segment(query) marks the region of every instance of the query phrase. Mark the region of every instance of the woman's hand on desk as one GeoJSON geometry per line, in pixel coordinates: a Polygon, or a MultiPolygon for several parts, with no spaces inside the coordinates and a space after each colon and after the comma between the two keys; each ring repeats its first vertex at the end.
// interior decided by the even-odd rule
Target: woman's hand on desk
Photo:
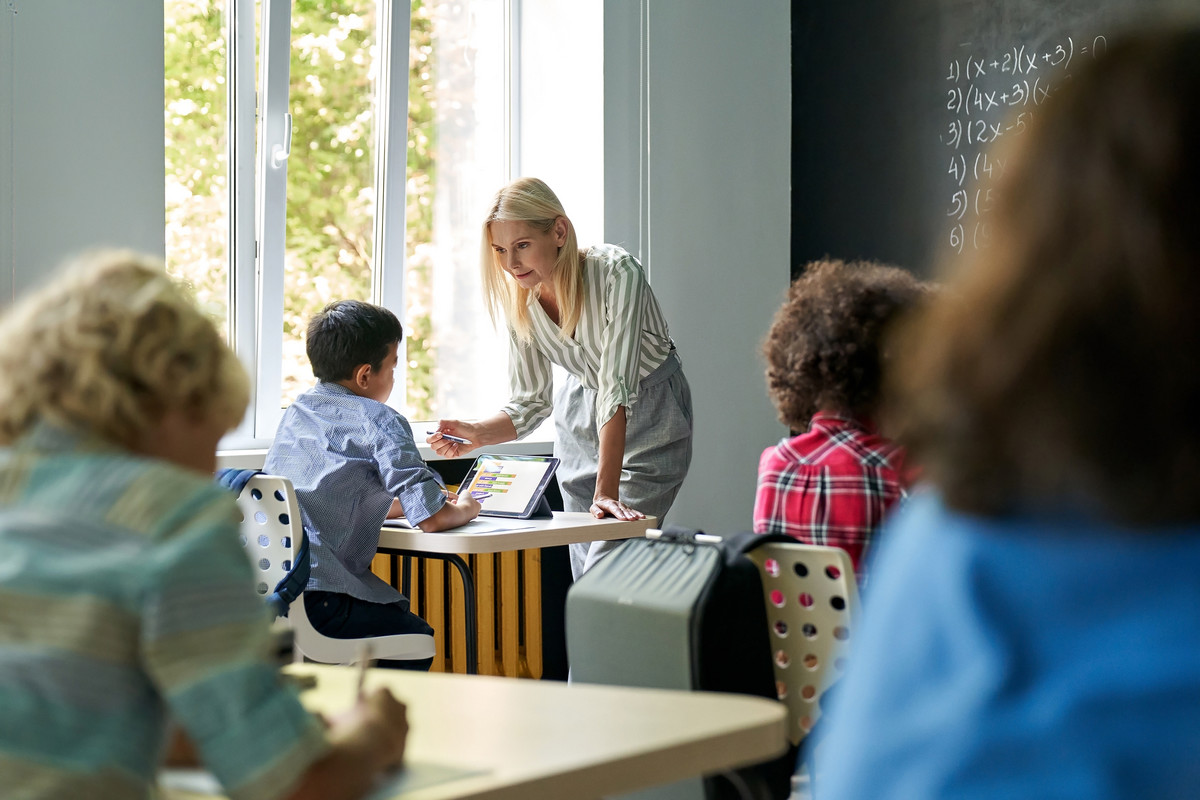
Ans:
{"type": "Polygon", "coordinates": [[[645,514],[629,507],[617,499],[603,494],[596,494],[589,510],[592,515],[599,519],[608,516],[621,520],[628,520],[645,519],[645,514]]]}

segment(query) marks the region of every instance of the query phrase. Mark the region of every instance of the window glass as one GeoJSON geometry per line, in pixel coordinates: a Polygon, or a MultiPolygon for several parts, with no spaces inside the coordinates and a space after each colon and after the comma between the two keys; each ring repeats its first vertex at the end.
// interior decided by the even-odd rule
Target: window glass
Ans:
{"type": "Polygon", "coordinates": [[[303,346],[307,320],[330,301],[344,299],[371,301],[375,198],[375,88],[379,71],[376,0],[310,0],[293,3],[289,106],[293,127],[288,172],[282,363],[282,399],[285,406],[314,381],[303,346]]]}
{"type": "MultiPolygon", "coordinates": [[[[381,290],[406,327],[405,352],[391,403],[415,420],[491,415],[506,399],[508,385],[506,332],[493,326],[483,306],[479,274],[480,224],[495,191],[517,174],[540,174],[558,191],[586,242],[599,241],[602,192],[599,0],[412,0],[408,42],[392,50],[408,54],[407,116],[379,119],[383,36],[388,14],[376,0],[164,0],[167,269],[193,286],[197,298],[257,375],[258,398],[245,436],[269,438],[280,410],[314,381],[303,347],[307,320],[330,300],[349,298],[378,302],[381,290]],[[272,47],[288,70],[286,103],[270,113],[292,115],[286,199],[254,175],[254,118],[263,113],[263,76],[252,63],[264,46],[255,31],[265,6],[290,14],[291,47],[272,47]],[[406,152],[404,180],[379,174],[377,140],[396,141],[381,125],[405,125],[406,152]],[[253,242],[254,205],[286,210],[286,235],[253,242]],[[562,51],[560,30],[592,30],[583,47],[562,51]],[[388,235],[385,274],[373,276],[380,229],[388,235]],[[563,96],[573,108],[569,136],[558,128],[563,96]],[[398,251],[399,208],[404,207],[404,262],[390,254],[398,251]],[[237,74],[237,140],[230,106],[237,74]],[[231,141],[238,151],[237,188],[230,164],[231,141]],[[239,20],[233,45],[229,42],[232,18],[239,20]],[[376,208],[388,208],[387,219],[376,219],[376,208]],[[390,194],[381,199],[377,178],[390,194]]],[[[395,175],[401,163],[393,150],[387,168],[395,175]]]]}
{"type": "Polygon", "coordinates": [[[224,3],[211,0],[164,0],[165,31],[164,35],[166,255],[168,272],[192,286],[199,304],[227,336],[229,311],[229,198],[227,80],[227,27],[224,3]]]}
{"type": "Polygon", "coordinates": [[[519,60],[519,173],[542,178],[554,189],[575,226],[581,248],[603,242],[604,161],[603,70],[603,7],[600,0],[521,0],[520,39],[523,44],[519,60]],[[564,136],[561,98],[568,98],[572,112],[568,123],[570,134],[564,136]],[[572,32],[570,48],[547,46],[563,37],[565,32],[572,32]]]}
{"type": "Polygon", "coordinates": [[[506,3],[489,0],[437,2],[413,2],[410,60],[410,131],[407,180],[406,243],[408,315],[407,384],[406,412],[414,419],[482,417],[497,412],[508,394],[506,337],[494,329],[483,306],[479,273],[481,223],[492,195],[508,180],[509,125],[505,110],[511,99],[508,89],[506,3]]]}

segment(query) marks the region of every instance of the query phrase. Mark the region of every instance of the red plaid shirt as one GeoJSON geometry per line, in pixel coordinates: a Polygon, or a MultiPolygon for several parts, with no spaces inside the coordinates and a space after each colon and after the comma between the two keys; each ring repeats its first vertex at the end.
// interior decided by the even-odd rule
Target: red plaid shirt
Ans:
{"type": "Polygon", "coordinates": [[[907,493],[903,449],[874,432],[864,423],[826,412],[814,414],[808,431],[765,450],[760,459],[753,528],[756,533],[785,533],[805,543],[840,547],[850,554],[859,583],[864,580],[862,559],[874,532],[890,507],[907,493]]]}

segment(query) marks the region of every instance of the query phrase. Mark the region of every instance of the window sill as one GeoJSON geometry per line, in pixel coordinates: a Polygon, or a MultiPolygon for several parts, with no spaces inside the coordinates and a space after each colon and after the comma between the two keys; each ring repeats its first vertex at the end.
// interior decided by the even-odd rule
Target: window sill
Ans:
{"type": "MultiPolygon", "coordinates": [[[[552,420],[548,420],[524,439],[500,444],[474,451],[462,457],[473,459],[482,452],[531,455],[549,455],[553,453],[555,429],[552,420]]],[[[231,468],[242,469],[261,469],[270,443],[265,441],[243,448],[234,447],[217,449],[217,469],[231,468]]],[[[418,451],[426,462],[433,462],[449,460],[437,454],[424,441],[420,436],[417,440],[418,451]]],[[[424,431],[426,423],[414,422],[413,431],[424,431]]]]}

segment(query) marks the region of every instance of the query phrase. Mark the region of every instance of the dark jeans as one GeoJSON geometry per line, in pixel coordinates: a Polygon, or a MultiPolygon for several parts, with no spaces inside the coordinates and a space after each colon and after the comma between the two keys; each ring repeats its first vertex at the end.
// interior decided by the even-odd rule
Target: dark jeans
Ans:
{"type": "MultiPolygon", "coordinates": [[[[305,591],[302,596],[305,603],[305,611],[314,628],[321,633],[332,638],[346,639],[414,633],[432,635],[432,627],[409,610],[407,603],[380,604],[364,601],[346,594],[316,591],[305,591]]],[[[431,668],[433,658],[416,660],[380,660],[375,663],[377,667],[427,671],[431,668]]]]}

